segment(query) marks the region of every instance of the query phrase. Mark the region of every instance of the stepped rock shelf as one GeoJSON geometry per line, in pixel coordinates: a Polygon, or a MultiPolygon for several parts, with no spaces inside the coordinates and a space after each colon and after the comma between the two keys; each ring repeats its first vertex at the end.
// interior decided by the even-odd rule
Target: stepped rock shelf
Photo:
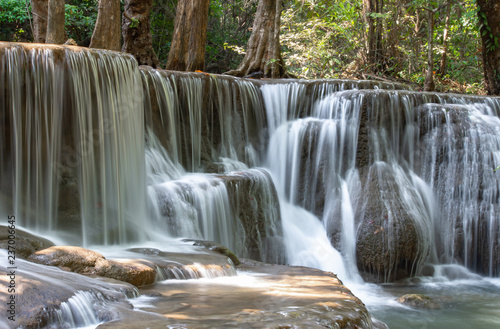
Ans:
{"type": "MultiPolygon", "coordinates": [[[[68,328],[91,324],[100,328],[165,328],[173,324],[185,328],[252,328],[297,326],[305,328],[373,328],[372,320],[363,303],[350,292],[334,274],[309,268],[271,265],[245,259],[236,269],[227,257],[209,250],[214,244],[200,243],[209,247],[192,248],[190,253],[168,253],[152,248],[135,248],[128,251],[127,258],[108,260],[98,253],[81,247],[65,246],[50,246],[46,239],[18,230],[18,240],[26,242],[23,256],[32,262],[18,260],[16,280],[18,310],[15,323],[2,319],[3,328],[68,328]]],[[[2,284],[8,285],[8,269],[2,265],[0,271],[2,284]]],[[[8,236],[7,227],[0,227],[2,248],[8,236]]],[[[9,299],[5,289],[0,294],[3,300],[9,299]]]]}
{"type": "MultiPolygon", "coordinates": [[[[346,312],[338,300],[296,298],[309,294],[316,297],[319,285],[326,296],[338,297],[335,277],[317,270],[336,273],[342,281],[389,283],[421,277],[434,278],[444,268],[459,268],[492,278],[500,275],[500,171],[493,171],[500,163],[500,98],[414,92],[401,85],[367,81],[329,80],[253,80],[201,73],[179,73],[140,67],[132,56],[122,53],[67,46],[0,43],[0,216],[16,215],[16,225],[58,242],[56,247],[40,240],[34,244],[19,239],[20,255],[38,263],[56,265],[68,270],[74,266],[57,259],[69,251],[80,254],[76,272],[117,278],[140,285],[156,281],[153,287],[139,289],[145,296],[127,300],[122,288],[106,285],[88,295],[86,290],[68,283],[75,274],[64,279],[65,292],[56,304],[61,305],[54,326],[69,327],[90,323],[111,326],[116,313],[129,320],[130,302],[143,312],[176,313],[167,320],[150,314],[143,319],[159,326],[182,321],[230,326],[227,314],[200,302],[207,298],[203,288],[215,296],[222,295],[219,279],[171,283],[170,279],[189,278],[189,268],[168,267],[174,262],[183,264],[190,261],[171,258],[180,251],[198,257],[180,239],[214,241],[227,247],[239,257],[279,265],[248,268],[237,276],[245,279],[245,272],[263,271],[269,276],[249,275],[260,280],[250,295],[258,301],[269,298],[270,310],[254,312],[250,301],[233,302],[227,309],[238,324],[255,326],[266,317],[271,327],[292,319],[298,323],[335,323],[370,328],[373,323],[360,301],[348,293],[346,312]],[[74,317],[72,303],[90,303],[116,302],[120,311],[106,315],[91,308],[85,318],[74,317]],[[283,295],[282,285],[287,287],[288,299],[277,299],[263,290],[268,283],[283,295]],[[319,270],[288,268],[283,264],[309,266],[319,270]],[[141,280],[134,281],[124,273],[141,273],[141,280]],[[304,276],[311,280],[306,286],[298,286],[304,276]],[[186,290],[199,289],[197,295],[186,295],[186,290]],[[296,314],[282,308],[298,307],[296,314]],[[326,318],[315,316],[323,308],[326,318]]],[[[233,301],[247,288],[233,285],[227,301],[233,301]]],[[[44,265],[21,261],[19,265],[38,271],[44,265]]]]}

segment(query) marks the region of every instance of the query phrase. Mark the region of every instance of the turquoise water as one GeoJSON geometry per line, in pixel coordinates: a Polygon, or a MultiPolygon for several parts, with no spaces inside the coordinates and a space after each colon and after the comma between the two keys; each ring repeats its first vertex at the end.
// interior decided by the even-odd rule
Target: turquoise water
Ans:
{"type": "Polygon", "coordinates": [[[379,304],[367,305],[372,315],[376,318],[384,322],[392,329],[408,328],[423,329],[459,329],[463,328],[486,329],[500,328],[500,279],[485,278],[481,280],[462,280],[447,282],[438,282],[426,283],[416,286],[399,287],[388,284],[380,289],[386,297],[385,303],[379,299],[379,304]],[[410,308],[401,305],[395,300],[401,296],[410,293],[424,294],[432,298],[442,306],[441,310],[427,310],[410,308]]]}

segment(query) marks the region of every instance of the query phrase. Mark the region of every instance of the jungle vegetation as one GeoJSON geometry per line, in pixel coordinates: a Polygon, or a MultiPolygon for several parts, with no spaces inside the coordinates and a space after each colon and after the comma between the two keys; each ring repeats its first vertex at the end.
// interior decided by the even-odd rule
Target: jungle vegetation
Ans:
{"type": "MultiPolygon", "coordinates": [[[[280,2],[266,0],[278,5],[279,41],[281,48],[281,58],[268,58],[264,60],[267,64],[280,62],[289,77],[317,79],[346,78],[400,81],[412,84],[415,89],[427,89],[429,73],[433,79],[434,89],[438,91],[486,94],[491,86],[485,78],[488,74],[483,61],[500,49],[497,24],[487,16],[492,10],[484,6],[498,5],[498,0],[450,0],[284,0],[280,2]]],[[[251,47],[249,43],[256,17],[262,17],[261,13],[256,16],[259,0],[213,0],[208,2],[208,19],[206,23],[206,38],[204,50],[204,71],[214,73],[235,72],[242,68],[242,61],[251,47]]],[[[149,17],[149,30],[152,36],[152,48],[157,57],[159,67],[166,68],[175,38],[176,10],[181,7],[176,0],[152,0],[149,17]]],[[[32,10],[33,0],[0,0],[0,41],[35,42],[34,23],[37,17],[32,10]]],[[[90,46],[98,14],[98,0],[65,0],[65,30],[67,37],[73,39],[79,46],[90,46]]],[[[130,0],[121,0],[120,5],[122,14],[130,0]]],[[[491,76],[498,80],[500,76],[493,64],[491,76]]],[[[207,0],[178,0],[185,3],[198,1],[207,4],[207,0]]],[[[241,76],[249,72],[240,70],[241,76]]]]}

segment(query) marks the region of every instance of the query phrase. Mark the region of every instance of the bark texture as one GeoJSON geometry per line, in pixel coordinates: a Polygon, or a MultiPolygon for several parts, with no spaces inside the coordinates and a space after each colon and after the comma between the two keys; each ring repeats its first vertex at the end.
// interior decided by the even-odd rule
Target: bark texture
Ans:
{"type": "Polygon", "coordinates": [[[121,23],[120,0],[99,0],[98,14],[90,45],[90,48],[108,49],[117,51],[121,51],[121,23]]]}
{"type": "Polygon", "coordinates": [[[489,95],[500,95],[500,13],[500,0],[477,0],[478,10],[478,15],[480,26],[480,31],[482,42],[482,51],[485,86],[489,95]]]}
{"type": "Polygon", "coordinates": [[[451,3],[449,3],[446,10],[445,27],[443,33],[443,48],[440,65],[439,72],[440,77],[443,78],[446,72],[447,61],[447,57],[448,39],[450,22],[451,10],[451,3]]]}
{"type": "Polygon", "coordinates": [[[33,20],[33,35],[35,43],[45,43],[46,41],[47,26],[48,16],[48,0],[31,0],[31,4],[33,20]]]}
{"type": "Polygon", "coordinates": [[[382,48],[382,31],[383,23],[382,19],[372,14],[381,14],[384,5],[383,0],[363,0],[363,8],[365,23],[367,25],[368,29],[365,39],[365,44],[367,56],[367,63],[372,67],[374,72],[378,72],[382,70],[383,55],[382,48]]]}
{"type": "Polygon", "coordinates": [[[47,28],[46,43],[55,44],[62,44],[66,41],[65,20],[65,0],[48,0],[48,15],[47,28]]]}
{"type": "Polygon", "coordinates": [[[425,80],[424,85],[424,91],[435,91],[434,74],[433,44],[434,22],[434,16],[435,10],[427,9],[428,19],[428,46],[427,71],[425,80]]]}
{"type": "Polygon", "coordinates": [[[207,27],[209,4],[209,0],[179,0],[177,6],[172,43],[167,62],[166,69],[180,71],[187,71],[204,70],[207,27]]]}
{"type": "Polygon", "coordinates": [[[281,9],[281,1],[275,0],[259,0],[252,33],[247,45],[247,52],[238,69],[225,73],[236,76],[246,76],[258,72],[262,72],[262,76],[268,78],[277,78],[285,76],[285,69],[283,60],[281,56],[281,51],[279,38],[281,9]]]}
{"type": "Polygon", "coordinates": [[[123,42],[122,51],[132,54],[137,60],[140,65],[147,65],[156,68],[159,66],[159,61],[153,49],[152,42],[152,36],[150,30],[150,12],[153,4],[153,0],[128,0],[126,1],[122,20],[122,26],[123,42]]]}

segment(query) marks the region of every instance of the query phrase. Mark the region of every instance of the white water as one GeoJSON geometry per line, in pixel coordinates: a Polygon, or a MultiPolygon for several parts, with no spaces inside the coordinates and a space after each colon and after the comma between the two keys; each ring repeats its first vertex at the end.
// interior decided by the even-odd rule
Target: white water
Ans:
{"type": "MultiPolygon", "coordinates": [[[[245,256],[246,250],[238,198],[231,199],[231,193],[246,193],[242,184],[236,184],[230,194],[226,182],[234,177],[194,174],[204,170],[247,178],[259,188],[244,196],[254,214],[265,213],[265,233],[274,232],[272,239],[256,234],[260,250],[272,251],[279,238],[277,209],[268,177],[261,170],[247,169],[263,164],[272,175],[279,197],[284,239],[289,263],[310,266],[331,271],[347,282],[359,282],[357,249],[359,232],[368,224],[361,222],[375,199],[386,214],[386,224],[374,223],[373,235],[387,232],[389,251],[398,247],[393,226],[402,215],[408,217],[418,238],[417,255],[409,266],[410,275],[419,274],[426,262],[454,267],[457,263],[498,276],[498,261],[495,257],[499,229],[499,174],[492,171],[500,160],[498,100],[390,91],[340,91],[346,84],[319,83],[313,87],[303,82],[257,86],[250,82],[197,75],[172,76],[160,71],[138,71],[132,58],[102,53],[64,53],[68,73],[48,49],[32,50],[29,56],[19,49],[7,50],[5,66],[9,68],[5,87],[12,91],[2,109],[10,120],[12,152],[0,153],[2,174],[15,167],[14,177],[2,181],[2,187],[8,185],[14,197],[13,208],[4,200],[8,212],[19,214],[23,224],[38,231],[51,230],[78,231],[76,242],[83,244],[124,244],[131,241],[165,241],[165,237],[183,237],[216,240],[245,256]],[[73,193],[74,180],[80,182],[77,187],[80,214],[68,214],[72,222],[64,223],[57,220],[58,200],[73,193]],[[467,118],[455,117],[449,108],[443,107],[438,117],[418,105],[437,102],[467,104],[467,118]],[[142,94],[142,82],[155,87],[155,99],[142,94]],[[479,248],[486,253],[487,270],[474,252],[479,248]],[[74,132],[60,125],[64,119],[74,124],[74,132]],[[74,110],[68,120],[63,109],[68,103],[74,110]],[[157,113],[147,108],[154,100],[158,105],[157,113]],[[145,104],[146,132],[143,126],[143,99],[145,104]],[[358,140],[361,128],[369,140],[358,140]],[[26,72],[34,84],[25,84],[26,72]],[[208,89],[214,96],[204,98],[208,89]],[[366,154],[358,156],[360,146],[366,154]],[[23,105],[24,98],[34,101],[23,105]],[[362,105],[368,108],[362,117],[362,105]],[[456,239],[464,235],[463,244],[456,239]],[[24,65],[33,69],[24,72],[24,65]],[[487,219],[479,224],[478,217],[487,219]]],[[[382,281],[391,279],[402,256],[396,255],[390,260],[391,266],[382,270],[382,281]]],[[[392,305],[381,301],[385,296],[373,298],[375,304],[392,305]]]]}

